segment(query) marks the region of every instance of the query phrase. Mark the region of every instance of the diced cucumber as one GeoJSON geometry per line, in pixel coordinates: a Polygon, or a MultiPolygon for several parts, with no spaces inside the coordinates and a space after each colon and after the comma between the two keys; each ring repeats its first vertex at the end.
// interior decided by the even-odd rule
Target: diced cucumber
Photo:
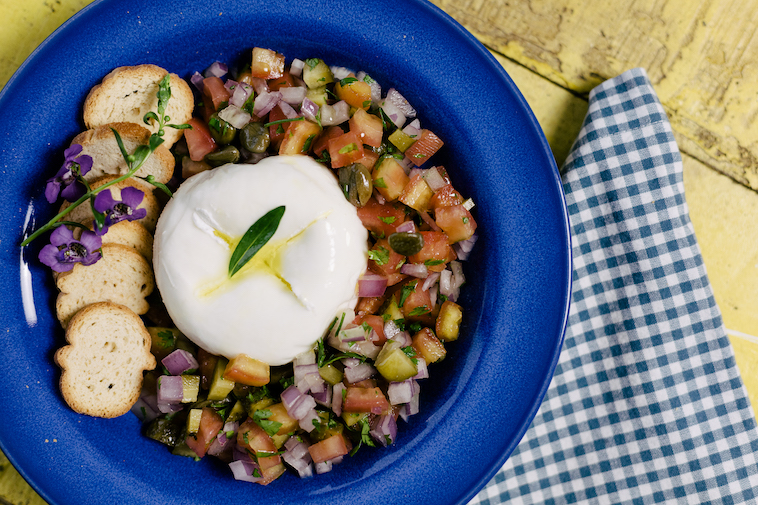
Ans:
{"type": "Polygon", "coordinates": [[[343,377],[343,373],[338,369],[331,364],[327,364],[319,369],[319,373],[322,378],[332,386],[342,381],[343,377]]]}
{"type": "Polygon", "coordinates": [[[388,140],[400,150],[401,152],[405,152],[415,141],[415,139],[401,130],[397,128],[393,133],[389,135],[388,140]]]}
{"type": "Polygon", "coordinates": [[[219,357],[214,370],[213,376],[208,394],[208,400],[223,400],[234,388],[235,382],[223,378],[224,371],[228,362],[228,360],[222,357],[219,357]]]}
{"type": "Polygon", "coordinates": [[[334,77],[330,68],[323,60],[314,58],[306,60],[306,64],[304,67],[302,76],[305,83],[308,88],[314,88],[326,85],[334,81],[334,77]]]}
{"type": "Polygon", "coordinates": [[[326,104],[328,99],[327,87],[325,86],[321,86],[307,90],[306,97],[312,101],[320,107],[326,104]]]}
{"type": "Polygon", "coordinates": [[[359,413],[343,412],[341,417],[342,417],[347,427],[350,427],[358,423],[362,420],[368,417],[369,413],[363,412],[365,413],[359,413]]]}
{"type": "Polygon", "coordinates": [[[186,431],[188,435],[193,435],[199,432],[202,414],[202,409],[190,409],[187,419],[186,427],[186,431]]]}
{"type": "Polygon", "coordinates": [[[198,395],[200,388],[200,376],[196,375],[181,375],[182,381],[183,394],[182,403],[192,403],[197,401],[198,395]]]}
{"type": "Polygon", "coordinates": [[[393,296],[384,311],[383,316],[384,320],[393,320],[404,319],[404,316],[398,305],[397,300],[395,296],[393,296]]]}
{"type": "Polygon", "coordinates": [[[382,349],[375,362],[375,367],[384,378],[390,381],[399,382],[406,380],[414,376],[418,373],[417,366],[409,356],[400,347],[396,347],[385,352],[385,348],[382,349]]]}
{"type": "Polygon", "coordinates": [[[243,402],[238,400],[233,407],[230,412],[225,421],[228,422],[242,422],[247,416],[247,412],[244,407],[243,402]]]}

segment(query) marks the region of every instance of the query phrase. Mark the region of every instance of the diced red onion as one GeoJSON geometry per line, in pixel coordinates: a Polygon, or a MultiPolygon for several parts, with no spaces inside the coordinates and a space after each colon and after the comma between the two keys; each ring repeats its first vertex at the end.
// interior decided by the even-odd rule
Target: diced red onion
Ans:
{"type": "Polygon", "coordinates": [[[295,357],[293,361],[294,366],[316,364],[316,358],[315,351],[311,349],[300,354],[295,357]]]}
{"type": "Polygon", "coordinates": [[[428,274],[428,269],[426,265],[422,263],[418,264],[410,263],[404,263],[399,271],[403,274],[422,279],[426,278],[428,274]]]}
{"type": "Polygon", "coordinates": [[[286,389],[285,389],[280,396],[285,407],[285,408],[289,413],[289,410],[294,408],[300,402],[301,402],[304,396],[293,384],[286,389]]]}
{"type": "Polygon", "coordinates": [[[435,166],[426,171],[423,177],[431,189],[436,192],[441,188],[448,184],[435,166]]]}
{"type": "Polygon", "coordinates": [[[158,415],[159,410],[157,403],[157,399],[155,395],[143,395],[135,403],[130,410],[135,415],[143,422],[149,422],[155,419],[158,415]]]}
{"type": "Polygon", "coordinates": [[[314,410],[316,405],[315,399],[302,393],[293,385],[287,388],[280,396],[289,416],[297,420],[301,420],[308,416],[311,410],[314,410]]]}
{"type": "Polygon", "coordinates": [[[355,326],[351,325],[351,326],[342,330],[338,336],[338,337],[342,342],[346,342],[348,343],[353,342],[366,341],[366,332],[362,326],[355,326]]]}
{"type": "Polygon", "coordinates": [[[361,363],[356,366],[352,367],[345,367],[344,371],[344,375],[346,379],[349,383],[355,383],[364,380],[368,379],[374,375],[377,370],[372,366],[367,363],[361,363]]]}
{"type": "Polygon", "coordinates": [[[377,346],[370,340],[365,340],[367,341],[357,342],[349,346],[349,350],[373,360],[376,358],[381,350],[381,347],[377,346]]]}
{"type": "Polygon", "coordinates": [[[163,375],[158,378],[157,385],[157,397],[158,403],[178,403],[182,401],[183,397],[183,382],[181,376],[169,376],[163,375]]]}
{"type": "Polygon", "coordinates": [[[417,374],[411,379],[416,380],[429,378],[428,366],[424,358],[418,356],[416,366],[417,364],[417,374]]]}
{"type": "Polygon", "coordinates": [[[341,361],[346,368],[352,368],[357,366],[361,364],[360,360],[356,358],[352,358],[348,357],[347,358],[343,358],[341,361]]]}
{"type": "Polygon", "coordinates": [[[469,257],[472,250],[478,238],[477,234],[473,234],[469,239],[455,243],[452,247],[456,253],[458,260],[462,261],[466,261],[469,257]]]}
{"type": "Polygon", "coordinates": [[[232,445],[236,445],[236,434],[239,427],[239,422],[226,422],[221,432],[216,437],[208,449],[207,454],[214,456],[220,456],[223,452],[231,451],[232,445]],[[226,433],[230,433],[229,437],[226,433]]]}
{"type": "Polygon", "coordinates": [[[351,70],[344,67],[336,66],[331,66],[330,69],[336,80],[341,80],[348,77],[353,73],[351,70]]]}
{"type": "Polygon", "coordinates": [[[426,278],[424,282],[421,287],[422,291],[427,291],[436,284],[440,277],[440,272],[431,272],[426,278]]]}
{"type": "Polygon", "coordinates": [[[358,280],[358,297],[380,297],[384,295],[387,287],[388,280],[387,278],[376,274],[366,273],[358,280]]]}
{"type": "Polygon", "coordinates": [[[398,160],[396,159],[397,163],[401,165],[405,171],[406,175],[409,174],[411,169],[415,166],[412,161],[407,158],[408,157],[403,157],[402,159],[398,160]]]}
{"type": "Polygon", "coordinates": [[[409,404],[407,404],[408,410],[408,415],[416,415],[419,411],[419,407],[420,389],[417,384],[415,384],[416,388],[414,395],[409,404]]]}
{"type": "Polygon", "coordinates": [[[397,433],[397,426],[395,418],[393,415],[384,415],[375,419],[375,420],[372,424],[372,428],[369,432],[373,439],[385,447],[394,443],[397,433]]]}
{"type": "Polygon", "coordinates": [[[332,400],[332,386],[325,383],[322,392],[311,392],[311,396],[316,400],[317,404],[327,407],[330,407],[332,400]]]}
{"type": "Polygon", "coordinates": [[[277,92],[262,92],[255,98],[253,112],[257,117],[262,117],[269,113],[281,100],[281,93],[277,92]]]}
{"type": "Polygon", "coordinates": [[[280,108],[284,114],[287,119],[293,119],[299,117],[298,112],[290,105],[284,101],[280,101],[278,104],[280,108]]]}
{"type": "Polygon", "coordinates": [[[393,339],[395,335],[401,332],[400,328],[397,325],[394,321],[390,319],[384,323],[384,332],[386,339],[393,339]]]}
{"type": "Polygon", "coordinates": [[[457,297],[457,293],[453,286],[453,278],[452,271],[446,269],[441,272],[439,287],[440,285],[440,294],[445,296],[452,301],[456,301],[457,297]]]}
{"type": "Polygon", "coordinates": [[[183,405],[180,403],[172,402],[168,402],[158,401],[157,405],[158,409],[161,413],[168,414],[180,411],[183,409],[183,405]]]}
{"type": "Polygon", "coordinates": [[[332,462],[330,461],[323,461],[325,462],[315,463],[315,470],[317,474],[321,474],[330,472],[332,469],[332,462]]]}
{"type": "Polygon", "coordinates": [[[408,174],[410,178],[412,178],[420,174],[423,176],[423,175],[425,171],[420,168],[417,167],[413,167],[408,174]]]}
{"type": "Polygon", "coordinates": [[[394,104],[389,100],[385,99],[381,103],[380,107],[384,112],[393,122],[397,128],[402,128],[406,120],[405,116],[398,106],[394,104]]]}
{"type": "Polygon", "coordinates": [[[390,101],[394,105],[403,113],[406,118],[412,118],[416,117],[416,111],[404,97],[394,88],[390,88],[387,92],[386,96],[386,100],[390,101]]]}
{"type": "Polygon", "coordinates": [[[374,188],[373,195],[379,204],[379,205],[383,205],[386,203],[386,199],[381,195],[376,188],[374,188]]]}
{"type": "Polygon", "coordinates": [[[309,477],[313,475],[313,468],[310,462],[308,462],[302,459],[296,459],[291,462],[286,460],[290,465],[298,474],[302,478],[309,477]]]}
{"type": "Polygon", "coordinates": [[[343,398],[342,393],[346,388],[344,384],[340,382],[333,386],[332,401],[331,408],[335,415],[340,416],[342,413],[342,402],[343,398]]]}
{"type": "Polygon", "coordinates": [[[333,106],[328,104],[324,104],[320,106],[320,119],[322,126],[327,126],[339,124],[335,122],[335,115],[333,106]]]}
{"type": "Polygon", "coordinates": [[[432,219],[428,212],[424,211],[419,211],[418,213],[424,222],[431,228],[435,231],[441,231],[441,230],[437,224],[434,219],[432,219]]]}
{"type": "Polygon", "coordinates": [[[220,78],[227,74],[228,70],[227,65],[219,61],[216,61],[204,71],[204,77],[214,76],[220,78]]]}
{"type": "Polygon", "coordinates": [[[305,380],[306,377],[311,374],[318,374],[318,367],[314,362],[313,364],[301,365],[294,365],[294,377],[295,381],[294,383],[297,388],[301,393],[307,393],[310,389],[310,382],[305,380]]]}
{"type": "Polygon", "coordinates": [[[254,462],[241,459],[240,460],[236,460],[229,463],[229,467],[232,471],[235,480],[250,482],[257,482],[263,479],[263,477],[256,477],[253,475],[258,467],[254,462]]]}
{"type": "Polygon", "coordinates": [[[234,89],[232,94],[229,100],[229,104],[240,108],[243,107],[246,102],[253,93],[254,92],[253,88],[249,84],[243,83],[239,83],[234,89]]]}
{"type": "Polygon", "coordinates": [[[203,82],[204,78],[200,73],[196,71],[191,77],[191,82],[196,88],[196,89],[202,93],[204,90],[204,84],[203,82]]]}
{"type": "Polygon", "coordinates": [[[436,307],[438,300],[439,284],[435,284],[429,288],[429,293],[431,304],[431,310],[434,311],[436,307]]]}
{"type": "Polygon", "coordinates": [[[287,103],[292,105],[299,104],[305,99],[306,95],[306,88],[302,87],[283,87],[278,90],[282,95],[282,100],[287,103]]]}
{"type": "Polygon", "coordinates": [[[230,93],[231,94],[239,83],[236,81],[231,79],[227,79],[227,80],[224,84],[224,86],[230,93]]]}
{"type": "Polygon", "coordinates": [[[406,331],[400,331],[392,337],[392,340],[398,344],[398,347],[406,347],[412,344],[412,340],[410,334],[406,331]]]}
{"type": "Polygon", "coordinates": [[[260,78],[252,78],[251,82],[256,94],[268,93],[270,90],[267,83],[264,79],[260,78]]]}
{"type": "Polygon", "coordinates": [[[315,408],[315,399],[314,401],[314,408],[310,409],[300,420],[299,418],[299,424],[302,429],[309,433],[315,429],[314,421],[320,422],[320,418],[315,408]]]}
{"type": "Polygon", "coordinates": [[[415,223],[413,220],[409,220],[399,224],[396,228],[396,232],[400,233],[401,232],[415,233],[416,232],[416,228],[415,223]]]}
{"type": "Polygon", "coordinates": [[[252,119],[250,114],[246,111],[234,105],[230,105],[218,112],[218,117],[238,129],[243,129],[250,121],[252,119]]]}
{"type": "Polygon", "coordinates": [[[301,76],[305,63],[304,61],[297,58],[294,58],[290,66],[290,73],[292,76],[299,77],[301,76]]]}
{"type": "Polygon", "coordinates": [[[334,124],[340,124],[345,122],[350,119],[349,109],[349,105],[344,101],[339,101],[332,106],[334,111],[334,119],[333,117],[334,124]]]}
{"type": "Polygon", "coordinates": [[[196,370],[200,367],[192,353],[182,349],[177,349],[161,360],[161,362],[170,374],[175,376],[180,375],[191,370],[196,370]]]}
{"type": "Polygon", "coordinates": [[[302,100],[301,107],[301,112],[306,119],[312,122],[318,122],[317,118],[319,107],[315,102],[306,97],[302,100]]]}
{"type": "Polygon", "coordinates": [[[399,405],[408,403],[411,401],[413,394],[413,390],[411,380],[413,379],[409,379],[401,382],[391,382],[387,388],[388,399],[391,405],[399,405]]]}
{"type": "Polygon", "coordinates": [[[413,138],[418,138],[421,134],[421,129],[420,120],[417,118],[405,126],[402,130],[405,134],[413,138]]]}
{"type": "Polygon", "coordinates": [[[370,85],[371,89],[371,100],[374,105],[378,104],[381,100],[381,87],[379,83],[375,80],[369,76],[363,71],[359,71],[356,77],[360,80],[366,82],[370,85]]]}
{"type": "Polygon", "coordinates": [[[452,260],[449,265],[451,270],[453,274],[453,288],[459,289],[465,282],[465,277],[462,268],[462,264],[458,261],[452,260]]]}
{"type": "Polygon", "coordinates": [[[465,200],[462,205],[465,209],[470,211],[475,205],[474,200],[470,198],[466,200],[465,200]]]}

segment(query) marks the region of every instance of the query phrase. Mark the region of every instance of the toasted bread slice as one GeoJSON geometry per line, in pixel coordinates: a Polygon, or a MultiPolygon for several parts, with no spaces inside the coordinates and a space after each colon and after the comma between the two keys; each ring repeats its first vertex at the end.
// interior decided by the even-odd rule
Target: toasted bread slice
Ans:
{"type": "Polygon", "coordinates": [[[95,417],[112,418],[127,413],[140,396],[144,371],[154,369],[157,361],[150,352],[151,338],[139,316],[125,306],[107,302],[100,302],[85,307],[74,316],[66,332],[67,345],[59,349],[55,355],[55,361],[62,370],[60,387],[63,398],[74,411],[95,417]]]}
{"type": "MultiPolygon", "coordinates": [[[[152,263],[153,247],[153,235],[138,221],[128,221],[124,220],[109,227],[108,232],[101,236],[102,244],[119,244],[131,247],[141,254],[150,263],[152,263]]],[[[74,236],[78,239],[81,235],[82,228],[74,228],[74,236]]],[[[94,230],[94,222],[84,223],[90,230],[94,230]]]]}
{"type": "Polygon", "coordinates": [[[69,321],[77,312],[86,306],[96,302],[107,301],[124,305],[138,314],[145,314],[150,307],[145,298],[154,290],[153,273],[149,263],[143,256],[130,247],[118,244],[103,244],[102,249],[103,258],[88,267],[77,263],[72,270],[58,274],[55,281],[60,292],[56,301],[56,313],[63,327],[67,327],[69,321]]]}
{"type": "MultiPolygon", "coordinates": [[[[72,144],[80,144],[83,149],[81,154],[91,156],[93,160],[93,167],[83,176],[88,182],[105,175],[121,175],[127,172],[128,168],[113,132],[112,128],[118,132],[122,140],[127,153],[133,154],[138,146],[147,144],[151,133],[144,127],[134,123],[119,122],[105,124],[81,133],[73,139],[72,144]]],[[[135,175],[141,177],[152,175],[157,181],[165,184],[172,178],[175,164],[175,159],[169,150],[163,143],[150,155],[135,175]]]]}
{"type": "MultiPolygon", "coordinates": [[[[86,126],[91,129],[104,124],[116,122],[129,122],[143,125],[143,116],[150,111],[157,112],[159,83],[168,72],[164,69],[155,65],[143,64],[144,65],[118,67],[105,76],[101,83],[91,89],[85,101],[83,113],[83,118],[86,126]]],[[[194,105],[194,98],[189,85],[175,74],[171,74],[170,84],[171,96],[165,113],[170,119],[170,123],[177,124],[185,123],[191,118],[194,105]]],[[[182,131],[167,127],[163,136],[166,147],[170,148],[182,135],[182,131]]],[[[157,122],[152,121],[148,128],[154,134],[158,128],[157,122]]]]}
{"type": "MultiPolygon", "coordinates": [[[[154,186],[151,185],[139,179],[128,178],[109,187],[113,198],[119,200],[121,197],[121,189],[130,186],[142,190],[145,195],[143,200],[138,208],[144,208],[148,211],[146,217],[138,221],[151,233],[154,232],[160,212],[160,205],[153,192],[154,186]]],[[[72,210],[64,219],[84,224],[91,223],[94,218],[90,205],[85,203],[72,210]]],[[[117,178],[117,176],[104,176],[94,180],[90,184],[91,188],[95,189],[117,178]]],[[[60,208],[61,212],[71,204],[65,200],[60,208]]]]}

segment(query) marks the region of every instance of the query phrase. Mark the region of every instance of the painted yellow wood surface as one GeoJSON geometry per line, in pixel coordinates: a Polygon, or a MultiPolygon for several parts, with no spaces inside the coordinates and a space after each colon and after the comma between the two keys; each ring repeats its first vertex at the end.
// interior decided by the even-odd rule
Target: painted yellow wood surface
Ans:
{"type": "MultiPolygon", "coordinates": [[[[756,41],[753,32],[758,20],[758,0],[733,1],[678,1],[523,0],[434,0],[493,50],[534,111],[560,165],[565,158],[587,112],[586,94],[596,84],[634,66],[646,67],[670,116],[683,152],[686,196],[709,276],[733,344],[737,360],[753,405],[758,405],[758,256],[758,227],[753,225],[758,212],[758,194],[741,184],[757,186],[755,117],[758,113],[758,85],[756,41]],[[716,172],[716,167],[742,184],[716,172]]],[[[87,4],[89,0],[0,0],[0,86],[4,85],[15,70],[41,41],[72,14],[87,4]]],[[[39,505],[44,504],[0,453],[0,503],[39,505]]]]}
{"type": "Polygon", "coordinates": [[[758,0],[432,0],[460,22],[489,47],[567,89],[584,95],[600,82],[633,67],[646,68],[678,134],[677,138],[682,151],[758,190],[758,55],[758,0]]]}

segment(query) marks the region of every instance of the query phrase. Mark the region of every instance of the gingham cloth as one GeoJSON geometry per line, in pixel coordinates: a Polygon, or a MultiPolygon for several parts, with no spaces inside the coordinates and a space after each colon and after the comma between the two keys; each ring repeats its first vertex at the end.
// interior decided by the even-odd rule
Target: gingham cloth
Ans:
{"type": "Polygon", "coordinates": [[[540,410],[520,444],[493,480],[478,494],[471,504],[528,503],[543,504],[758,503],[758,436],[755,419],[707,277],[684,197],[681,159],[668,119],[643,69],[631,70],[594,88],[582,130],[562,171],[571,229],[574,267],[571,307],[565,341],[554,376],[540,410]]]}

